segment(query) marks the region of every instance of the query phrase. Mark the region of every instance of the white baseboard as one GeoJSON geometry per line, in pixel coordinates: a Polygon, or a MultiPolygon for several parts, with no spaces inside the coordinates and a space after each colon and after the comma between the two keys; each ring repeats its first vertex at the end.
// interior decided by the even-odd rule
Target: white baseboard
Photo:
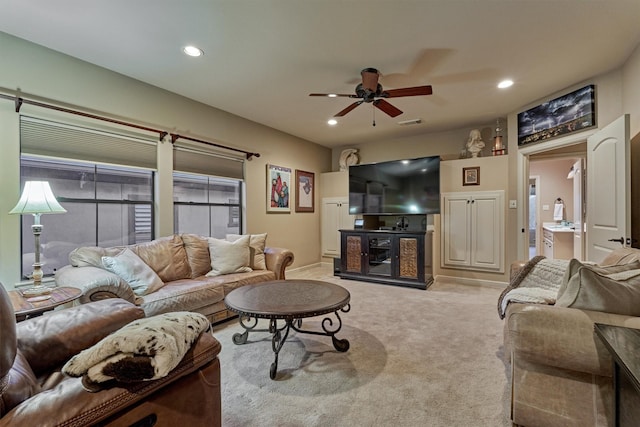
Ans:
{"type": "Polygon", "coordinates": [[[317,267],[325,266],[326,265],[331,265],[328,263],[317,262],[319,263],[310,264],[303,266],[286,270],[286,272],[300,272],[311,269],[317,267]]]}
{"type": "Polygon", "coordinates": [[[477,286],[485,286],[503,289],[508,286],[508,282],[495,281],[479,279],[467,278],[455,277],[453,276],[437,275],[434,280],[438,283],[452,283],[468,285],[477,286]]]}

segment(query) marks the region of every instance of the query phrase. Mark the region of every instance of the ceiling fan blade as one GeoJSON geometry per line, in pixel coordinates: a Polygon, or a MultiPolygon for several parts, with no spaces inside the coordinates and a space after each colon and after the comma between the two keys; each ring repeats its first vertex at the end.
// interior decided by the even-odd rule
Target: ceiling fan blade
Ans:
{"type": "Polygon", "coordinates": [[[341,117],[345,115],[354,109],[358,106],[364,102],[362,101],[358,101],[353,103],[333,116],[336,117],[341,117]]]}
{"type": "Polygon", "coordinates": [[[432,86],[428,85],[427,86],[409,87],[405,88],[393,89],[384,91],[381,96],[386,98],[397,97],[411,96],[432,95],[432,86]]]}
{"type": "Polygon", "coordinates": [[[312,93],[308,95],[310,96],[323,97],[345,97],[356,98],[358,97],[354,94],[344,94],[324,93],[312,93]]]}
{"type": "Polygon", "coordinates": [[[387,114],[392,117],[395,117],[403,113],[403,112],[388,102],[383,99],[378,99],[373,102],[374,106],[378,108],[387,114]]]}

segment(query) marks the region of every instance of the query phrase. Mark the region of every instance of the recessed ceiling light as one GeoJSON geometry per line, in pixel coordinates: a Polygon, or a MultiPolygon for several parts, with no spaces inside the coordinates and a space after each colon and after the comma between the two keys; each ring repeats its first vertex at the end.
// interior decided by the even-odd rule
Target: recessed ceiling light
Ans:
{"type": "Polygon", "coordinates": [[[513,85],[515,83],[511,80],[509,80],[508,79],[500,82],[497,87],[502,89],[507,88],[513,85]]]}
{"type": "Polygon", "coordinates": [[[203,55],[204,53],[202,50],[194,46],[184,46],[183,51],[186,55],[194,57],[198,57],[203,55]]]}
{"type": "Polygon", "coordinates": [[[329,119],[327,123],[332,126],[333,126],[337,124],[337,120],[335,119],[329,119]]]}

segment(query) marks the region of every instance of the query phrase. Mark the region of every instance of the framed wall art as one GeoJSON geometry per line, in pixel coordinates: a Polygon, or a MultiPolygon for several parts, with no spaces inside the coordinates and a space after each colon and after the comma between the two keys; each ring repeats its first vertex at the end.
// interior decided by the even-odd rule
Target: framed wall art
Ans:
{"type": "Polygon", "coordinates": [[[314,178],[314,173],[298,170],[296,170],[296,186],[295,209],[296,212],[314,212],[314,191],[315,187],[314,178]]]}
{"type": "Polygon", "coordinates": [[[480,185],[480,167],[467,167],[463,169],[463,186],[474,185],[480,185]]]}
{"type": "Polygon", "coordinates": [[[266,179],[267,183],[267,212],[275,212],[290,213],[290,197],[291,169],[289,168],[268,164],[267,165],[267,175],[266,179]]]}
{"type": "Polygon", "coordinates": [[[595,99],[595,85],[589,85],[582,88],[547,102],[518,114],[517,118],[518,126],[518,146],[539,142],[596,126],[595,99]]]}

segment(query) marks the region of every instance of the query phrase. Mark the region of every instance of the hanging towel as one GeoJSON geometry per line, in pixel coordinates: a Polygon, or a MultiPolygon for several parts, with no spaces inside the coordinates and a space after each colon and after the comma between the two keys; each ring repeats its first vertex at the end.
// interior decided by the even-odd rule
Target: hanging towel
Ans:
{"type": "Polygon", "coordinates": [[[563,212],[564,204],[561,202],[556,202],[554,206],[554,212],[553,219],[556,221],[560,221],[564,219],[563,212]]]}

